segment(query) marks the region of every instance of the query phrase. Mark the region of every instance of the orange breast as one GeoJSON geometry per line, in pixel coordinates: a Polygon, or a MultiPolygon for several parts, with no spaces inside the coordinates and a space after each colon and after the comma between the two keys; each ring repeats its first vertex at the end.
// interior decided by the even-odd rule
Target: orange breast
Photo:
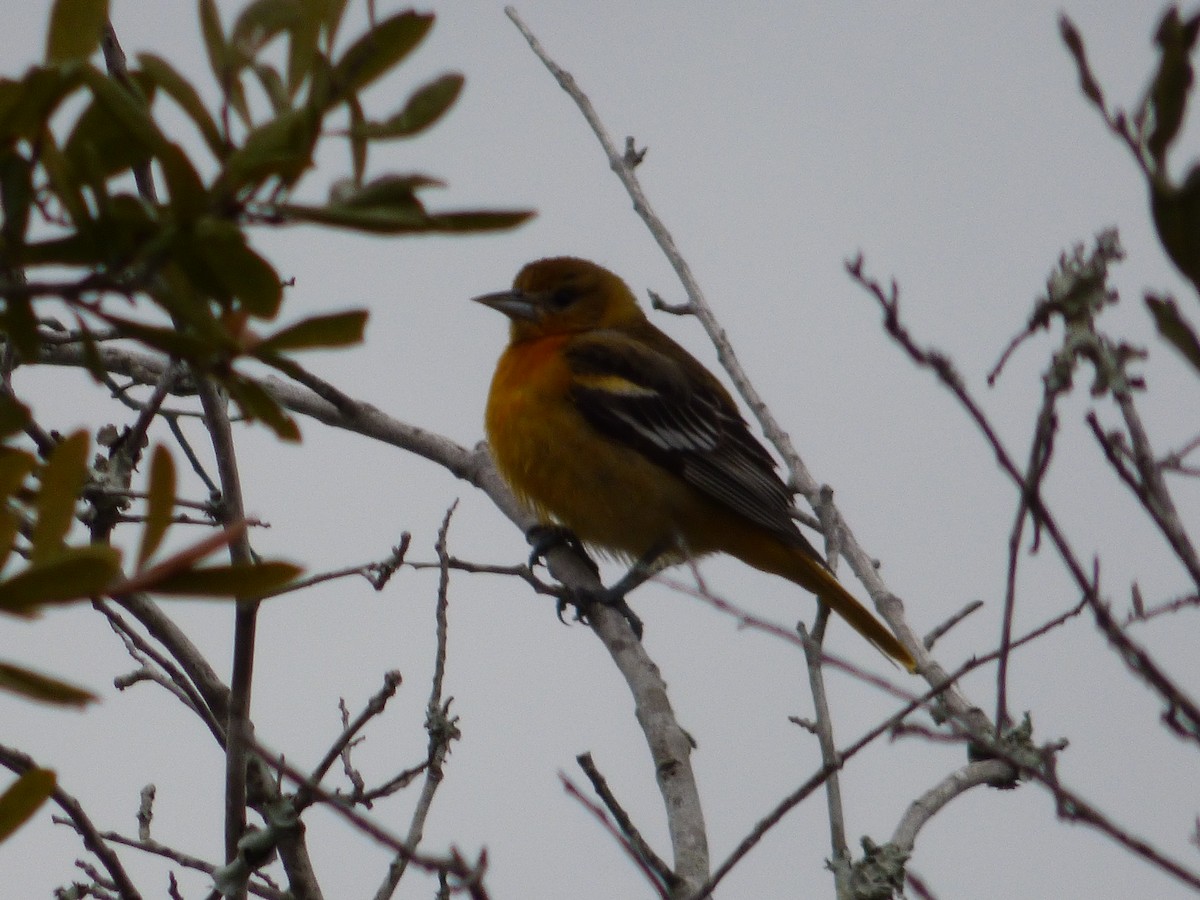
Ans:
{"type": "Polygon", "coordinates": [[[512,345],[502,356],[494,375],[486,415],[487,435],[497,467],[517,496],[546,521],[558,521],[594,547],[624,558],[637,558],[666,539],[683,537],[696,552],[710,549],[705,541],[695,542],[686,525],[695,519],[696,495],[682,481],[636,451],[594,430],[570,401],[571,374],[560,352],[569,337],[558,335],[512,345]]]}

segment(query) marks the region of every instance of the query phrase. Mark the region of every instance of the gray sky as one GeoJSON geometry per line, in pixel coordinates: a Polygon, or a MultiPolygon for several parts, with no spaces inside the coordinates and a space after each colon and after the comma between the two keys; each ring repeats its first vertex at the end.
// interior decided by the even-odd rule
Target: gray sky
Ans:
{"type": "MultiPolygon", "coordinates": [[[[1021,349],[994,391],[982,379],[1028,314],[1061,250],[1115,224],[1130,258],[1113,273],[1123,301],[1103,318],[1111,332],[1151,348],[1144,415],[1160,452],[1191,438],[1197,423],[1178,415],[1197,382],[1155,339],[1140,298],[1144,288],[1173,291],[1193,314],[1196,304],[1155,243],[1136,166],[1083,99],[1055,22],[1061,7],[1077,22],[1110,100],[1132,105],[1150,69],[1157,5],[1114,2],[795,4],[632,3],[572,4],[520,2],[517,7],[550,53],[579,80],[617,141],[630,133],[650,149],[638,175],[724,323],[744,365],[817,479],[835,487],[841,510],[922,633],[974,598],[987,604],[939,645],[946,668],[997,644],[1014,495],[960,409],[883,336],[876,307],[843,273],[843,260],[862,250],[873,275],[898,279],[910,329],[954,358],[1018,457],[1023,459],[1050,344],[1044,336],[1021,349]]],[[[389,113],[412,86],[447,69],[464,72],[468,84],[453,114],[424,137],[374,150],[371,171],[425,171],[450,183],[426,196],[431,207],[533,207],[538,219],[509,234],[467,238],[373,239],[300,228],[256,233],[255,243],[294,284],[287,315],[366,305],[372,311],[366,346],[305,361],[350,394],[469,446],[480,439],[483,402],[504,323],[466,298],[506,286],[523,261],[560,252],[590,257],[672,301],[683,295],[580,116],[494,2],[435,3],[439,23],[413,60],[367,95],[376,114],[389,113]]],[[[558,625],[549,602],[496,577],[454,576],[447,685],[463,728],[426,831],[428,850],[489,848],[492,896],[590,900],[651,895],[630,863],[558,783],[560,769],[582,784],[573,757],[588,750],[659,852],[668,854],[659,795],[624,685],[589,631],[558,625]]],[[[0,696],[3,739],[52,766],[102,827],[134,832],[138,789],[157,783],[156,838],[202,857],[219,858],[222,758],[198,722],[163,692],[144,686],[120,696],[109,685],[131,666],[116,638],[89,609],[10,629],[3,655],[71,676],[103,692],[104,703],[82,715],[47,711],[0,696]]],[[[420,761],[423,711],[433,657],[434,575],[403,571],[382,596],[350,581],[270,603],[262,614],[254,713],[260,739],[311,766],[338,732],[337,698],[356,709],[394,667],[407,679],[387,716],[373,724],[356,758],[370,781],[420,761]]],[[[719,862],[774,802],[820,766],[816,742],[786,720],[812,714],[798,653],[654,584],[633,596],[683,725],[691,732],[714,861],[719,862]]],[[[241,435],[248,509],[273,525],[254,535],[256,548],[321,570],[379,558],[409,529],[415,558],[428,559],[445,508],[462,498],[450,535],[452,553],[478,561],[517,562],[527,553],[522,536],[473,490],[420,459],[303,421],[304,445],[284,448],[258,428],[241,435]]],[[[1155,700],[1128,677],[1086,618],[1015,656],[1010,707],[1032,712],[1038,741],[1069,737],[1061,777],[1122,824],[1194,867],[1195,753],[1163,733],[1155,700]]],[[[1086,829],[1059,824],[1047,794],[1028,785],[1014,792],[977,791],[958,800],[923,832],[911,864],[940,898],[1184,896],[1184,889],[1086,829]]],[[[1082,559],[1101,556],[1105,589],[1123,613],[1135,578],[1149,603],[1182,593],[1186,582],[1103,462],[1081,419],[1091,405],[1085,377],[1062,412],[1057,461],[1046,491],[1082,559]]],[[[910,801],[965,760],[962,750],[910,740],[864,752],[844,774],[849,836],[885,841],[910,801]]],[[[729,877],[722,897],[830,895],[824,801],[816,797],[789,816],[729,877]]],[[[112,3],[126,52],[154,49],[194,76],[212,99],[192,2],[112,3]]],[[[0,848],[0,871],[12,896],[43,896],[68,879],[80,845],[44,816],[0,848]]],[[[308,820],[315,861],[328,897],[371,896],[388,856],[321,813],[308,820]]],[[[713,590],[783,624],[815,608],[790,585],[715,559],[702,568],[713,590]]],[[[1017,628],[1031,627],[1078,599],[1048,548],[1022,563],[1017,628]]],[[[38,413],[61,431],[98,418],[90,385],[76,374],[48,373],[25,381],[38,413]]],[[[845,744],[893,710],[874,690],[830,675],[836,733],[845,744]]],[[[20,73],[42,47],[47,1],[8,10],[0,58],[5,75],[20,73]]],[[[1194,612],[1135,631],[1194,689],[1194,612]]],[[[222,672],[227,670],[231,613],[222,606],[193,603],[171,607],[222,672]]],[[[331,141],[300,193],[318,199],[349,166],[343,148],[331,141]]],[[[831,648],[903,682],[846,627],[834,627],[831,648]]],[[[714,367],[714,356],[695,322],[658,315],[655,321],[714,367]]],[[[123,852],[150,896],[166,893],[162,869],[123,852]]],[[[989,669],[965,682],[971,698],[994,711],[994,673],[989,669]]],[[[390,828],[405,830],[413,797],[377,808],[390,828]]],[[[430,897],[433,886],[412,873],[396,896],[430,897]]],[[[1177,484],[1185,517],[1199,513],[1195,485],[1177,484]]],[[[202,896],[202,880],[184,874],[186,896],[202,896]]],[[[1189,131],[1176,170],[1198,146],[1189,131]]],[[[240,4],[221,3],[227,25],[240,4]]]]}

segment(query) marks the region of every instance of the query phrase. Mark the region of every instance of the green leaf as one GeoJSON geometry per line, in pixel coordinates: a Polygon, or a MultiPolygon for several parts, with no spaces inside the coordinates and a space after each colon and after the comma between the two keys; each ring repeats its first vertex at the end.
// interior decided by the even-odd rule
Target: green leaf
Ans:
{"type": "Polygon", "coordinates": [[[165,245],[167,238],[163,236],[164,223],[150,217],[158,211],[142,201],[140,197],[124,192],[109,199],[97,220],[94,234],[104,261],[113,269],[118,271],[139,257],[156,256],[165,245]]]}
{"type": "Polygon", "coordinates": [[[12,342],[21,358],[35,361],[41,345],[41,341],[37,330],[37,323],[30,297],[26,295],[10,294],[0,308],[0,329],[12,342]]]}
{"type": "Polygon", "coordinates": [[[8,447],[0,447],[0,569],[6,564],[13,551],[20,520],[10,501],[13,496],[24,484],[26,478],[36,465],[36,460],[32,454],[8,447]]]}
{"type": "Polygon", "coordinates": [[[0,157],[0,204],[3,210],[3,224],[1,232],[8,248],[15,248],[24,243],[33,193],[32,178],[32,165],[25,157],[15,150],[10,150],[0,157]]]}
{"type": "Polygon", "coordinates": [[[252,380],[235,375],[222,381],[230,395],[238,405],[244,416],[250,420],[262,422],[274,431],[281,440],[295,442],[300,440],[300,432],[295,422],[266,390],[252,380]]]}
{"type": "Polygon", "coordinates": [[[235,23],[230,36],[230,46],[247,64],[269,43],[280,33],[294,29],[300,21],[303,14],[302,4],[295,0],[255,0],[242,11],[235,23]]]}
{"type": "Polygon", "coordinates": [[[253,599],[274,591],[292,581],[303,571],[301,567],[281,562],[266,562],[255,565],[233,565],[202,567],[173,573],[149,587],[154,594],[229,597],[253,599]]]}
{"type": "MultiPolygon", "coordinates": [[[[102,255],[101,249],[92,235],[78,233],[59,238],[25,245],[21,250],[19,261],[26,266],[58,265],[65,266],[87,266],[100,263],[102,255]]],[[[10,297],[10,301],[16,300],[10,297]]]]}
{"type": "Polygon", "coordinates": [[[351,193],[338,197],[335,202],[349,207],[367,208],[388,207],[413,207],[420,209],[421,205],[414,192],[422,187],[442,187],[444,183],[436,179],[420,174],[409,174],[405,175],[389,174],[377,178],[351,193]]]}
{"type": "Polygon", "coordinates": [[[427,231],[428,218],[421,208],[359,208],[338,204],[319,207],[296,204],[288,204],[280,207],[279,211],[286,219],[377,234],[397,234],[427,231]]]}
{"type": "Polygon", "coordinates": [[[89,57],[99,46],[108,15],[108,0],[55,0],[51,13],[46,50],[47,61],[53,63],[89,57]]]}
{"type": "MultiPolygon", "coordinates": [[[[93,67],[89,66],[82,70],[83,79],[93,93],[97,104],[103,107],[116,121],[124,131],[126,140],[138,142],[149,154],[158,155],[168,142],[150,115],[146,99],[138,97],[93,67]]],[[[147,78],[145,89],[153,89],[153,82],[147,78]]]]}
{"type": "Polygon", "coordinates": [[[406,57],[423,39],[432,25],[434,16],[407,11],[385,19],[356,40],[335,64],[333,76],[335,91],[333,102],[339,102],[351,94],[357,93],[390,70],[406,57]]]}
{"type": "Polygon", "coordinates": [[[173,328],[147,325],[137,321],[107,313],[102,313],[101,318],[120,329],[123,333],[149,347],[202,366],[210,364],[214,348],[207,342],[189,334],[182,333],[173,328]]]}
{"type": "Polygon", "coordinates": [[[66,548],[49,561],[32,564],[25,569],[0,582],[0,612],[23,616],[33,616],[41,605],[73,602],[102,594],[119,572],[119,555],[114,548],[103,544],[66,548]]]}
{"type": "MultiPolygon", "coordinates": [[[[401,111],[382,122],[368,122],[359,126],[362,135],[369,139],[393,139],[410,137],[433,125],[455,102],[464,84],[464,77],[456,72],[442,76],[424,85],[412,94],[401,111]]],[[[355,128],[352,122],[352,135],[355,128]]]]}
{"type": "Polygon", "coordinates": [[[43,675],[28,669],[0,661],[0,688],[34,701],[51,704],[80,707],[99,699],[96,695],[82,688],[49,676],[43,675]]]}
{"type": "Polygon", "coordinates": [[[310,317],[277,332],[260,343],[255,351],[255,355],[319,348],[341,347],[361,343],[368,315],[367,310],[354,310],[344,312],[310,317]]]}
{"type": "Polygon", "coordinates": [[[1150,89],[1148,99],[1153,112],[1153,128],[1147,140],[1147,147],[1160,166],[1164,163],[1167,148],[1175,139],[1182,124],[1193,77],[1190,55],[1196,40],[1200,21],[1197,17],[1181,22],[1176,7],[1171,7],[1163,17],[1155,38],[1161,53],[1160,65],[1150,89]]]}
{"type": "Polygon", "coordinates": [[[56,780],[54,771],[38,768],[29,768],[0,796],[0,842],[4,841],[30,818],[54,792],[56,785],[56,780]]]}
{"type": "Polygon", "coordinates": [[[429,215],[429,227],[425,230],[443,233],[465,233],[504,230],[518,226],[533,217],[535,213],[531,211],[462,211],[429,215]]]}
{"type": "Polygon", "coordinates": [[[15,494],[23,485],[28,475],[35,468],[37,461],[29,452],[8,447],[0,447],[0,505],[15,494]]]}
{"type": "Polygon", "coordinates": [[[81,344],[84,366],[97,384],[104,384],[108,374],[105,367],[95,339],[91,331],[83,321],[77,317],[77,323],[81,338],[81,344]]]}
{"type": "Polygon", "coordinates": [[[238,299],[242,307],[256,317],[270,319],[276,315],[282,299],[282,283],[277,272],[267,261],[243,242],[213,242],[200,244],[199,250],[228,291],[238,299]]]}
{"type": "Polygon", "coordinates": [[[287,69],[287,88],[288,96],[294,98],[305,79],[310,73],[317,55],[317,46],[320,30],[320,11],[315,3],[299,3],[300,17],[293,26],[291,33],[287,69]]]}
{"type": "Polygon", "coordinates": [[[231,68],[229,64],[229,53],[225,40],[216,0],[198,0],[198,10],[202,33],[211,70],[218,85],[224,86],[227,81],[227,74],[231,68]]]}
{"type": "Polygon", "coordinates": [[[221,183],[234,192],[246,187],[255,187],[271,177],[277,177],[286,184],[294,183],[304,171],[312,165],[312,154],[318,134],[319,121],[307,107],[285,112],[251,131],[243,145],[231,154],[226,161],[221,183]]]}
{"type": "Polygon", "coordinates": [[[80,430],[65,438],[55,447],[40,474],[40,487],[37,500],[38,517],[31,536],[31,563],[36,564],[54,557],[62,549],[66,535],[74,519],[76,505],[87,476],[87,456],[90,444],[88,432],[80,430]]]}
{"type": "Polygon", "coordinates": [[[268,262],[246,244],[244,234],[232,223],[216,218],[203,218],[189,231],[178,233],[171,249],[173,258],[195,287],[227,308],[235,295],[244,309],[259,318],[271,318],[277,313],[282,297],[282,285],[278,275],[268,262]]]}
{"type": "Polygon", "coordinates": [[[50,67],[32,67],[15,86],[9,81],[6,92],[11,95],[6,102],[0,132],[11,138],[24,138],[31,141],[39,139],[45,129],[45,125],[59,104],[79,87],[82,81],[81,67],[69,65],[50,67]]]}
{"type": "Polygon", "coordinates": [[[316,6],[322,7],[320,23],[322,29],[326,35],[326,47],[331,50],[335,42],[337,35],[348,0],[316,0],[316,6]]]}
{"type": "Polygon", "coordinates": [[[213,155],[220,159],[227,150],[215,121],[204,104],[196,88],[165,60],[153,54],[143,53],[137,57],[142,71],[184,111],[194,123],[213,155]]]}
{"type": "MultiPolygon", "coordinates": [[[[74,225],[81,233],[78,237],[84,240],[90,239],[90,235],[85,236],[92,223],[91,212],[84,199],[79,174],[73,164],[60,149],[51,131],[47,129],[43,136],[41,150],[41,160],[48,177],[51,188],[70,217],[74,225]]],[[[56,241],[71,241],[75,236],[69,236],[56,241]]],[[[88,263],[93,260],[89,256],[88,263]]],[[[53,241],[46,243],[52,245],[53,241]]]]}
{"type": "Polygon", "coordinates": [[[1146,302],[1155,320],[1157,328],[1161,336],[1175,347],[1191,364],[1196,370],[1200,372],[1200,342],[1195,331],[1179,312],[1173,300],[1147,295],[1146,302]]]}
{"type": "Polygon", "coordinates": [[[363,132],[366,124],[365,113],[356,95],[351,95],[347,100],[350,119],[349,137],[354,185],[361,185],[365,174],[366,168],[368,148],[368,141],[363,132]]]}
{"type": "Polygon", "coordinates": [[[1151,187],[1151,210],[1160,241],[1172,261],[1187,278],[1200,290],[1200,166],[1194,166],[1181,187],[1177,188],[1164,179],[1153,179],[1151,187]]]}
{"type": "Polygon", "coordinates": [[[207,211],[209,204],[208,194],[201,178],[185,152],[179,145],[171,143],[164,148],[159,160],[170,198],[171,209],[176,221],[181,224],[191,223],[200,217],[207,211]]]}
{"type": "MultiPolygon", "coordinates": [[[[30,411],[28,407],[8,394],[0,394],[0,439],[7,438],[21,431],[28,423],[30,419],[30,411]]],[[[0,477],[0,497],[9,495],[3,491],[3,479],[0,477]]],[[[3,465],[3,458],[0,456],[0,465],[3,465]]]]}
{"type": "Polygon", "coordinates": [[[271,103],[273,111],[278,115],[290,111],[291,107],[289,94],[278,71],[268,64],[256,62],[251,67],[258,77],[263,89],[271,103]]]}
{"type": "Polygon", "coordinates": [[[148,478],[146,520],[137,559],[137,570],[142,570],[159,546],[170,525],[174,509],[176,482],[175,467],[170,453],[163,445],[158,445],[153,449],[148,478]]]}

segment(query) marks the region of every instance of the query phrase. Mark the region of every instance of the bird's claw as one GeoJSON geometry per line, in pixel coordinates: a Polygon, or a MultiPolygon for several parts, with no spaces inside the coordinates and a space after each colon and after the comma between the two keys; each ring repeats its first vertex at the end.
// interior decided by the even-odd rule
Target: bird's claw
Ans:
{"type": "Polygon", "coordinates": [[[594,573],[598,574],[598,567],[587,553],[580,540],[571,530],[559,525],[539,524],[530,527],[526,532],[526,538],[531,547],[529,566],[533,568],[543,561],[548,553],[557,546],[565,546],[586,561],[594,573]]]}
{"type": "Polygon", "coordinates": [[[595,604],[610,607],[622,615],[638,640],[643,639],[644,625],[641,619],[627,604],[624,592],[615,588],[588,589],[584,588],[568,588],[566,593],[558,599],[557,612],[559,620],[566,624],[563,615],[568,605],[575,607],[575,621],[587,621],[587,608],[595,604]]]}

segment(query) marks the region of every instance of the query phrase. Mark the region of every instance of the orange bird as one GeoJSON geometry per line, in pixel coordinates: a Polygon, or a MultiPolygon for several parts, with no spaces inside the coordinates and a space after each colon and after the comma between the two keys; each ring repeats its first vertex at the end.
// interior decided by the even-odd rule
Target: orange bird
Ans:
{"type": "Polygon", "coordinates": [[[785,578],[814,593],[874,645],[911,671],[916,667],[910,652],[857,600],[841,586],[791,517],[792,499],[767,451],[753,436],[729,393],[701,363],[646,319],[628,285],[608,270],[582,259],[558,256],[529,263],[515,278],[512,289],[474,298],[510,318],[510,340],[497,365],[486,406],[486,429],[495,464],[514,492],[547,525],[558,523],[591,547],[636,562],[627,580],[635,585],[661,566],[717,552],[728,553],[755,568],[785,578]]]}

